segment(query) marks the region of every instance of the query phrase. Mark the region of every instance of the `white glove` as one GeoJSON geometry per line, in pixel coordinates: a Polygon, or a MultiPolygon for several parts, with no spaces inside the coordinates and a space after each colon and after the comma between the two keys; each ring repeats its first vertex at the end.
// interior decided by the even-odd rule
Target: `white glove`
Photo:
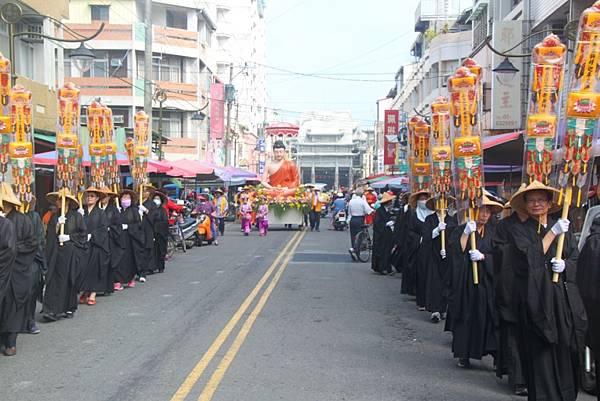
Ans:
{"type": "Polygon", "coordinates": [[[551,263],[552,272],[561,274],[565,269],[565,261],[560,259],[552,258],[551,263]]]}
{"type": "Polygon", "coordinates": [[[148,210],[145,206],[141,205],[140,204],[138,208],[141,214],[142,213],[147,213],[148,211],[148,210]]]}
{"type": "Polygon", "coordinates": [[[86,215],[85,214],[85,212],[83,208],[78,208],[77,212],[82,216],[86,215]]]}
{"type": "Polygon", "coordinates": [[[440,255],[442,259],[445,259],[447,255],[446,251],[445,249],[441,249],[440,251],[440,255]]]}
{"type": "Polygon", "coordinates": [[[70,235],[64,234],[60,234],[58,237],[60,243],[62,243],[70,241],[70,235]]]}
{"type": "Polygon", "coordinates": [[[465,226],[464,230],[464,234],[468,236],[472,233],[476,232],[477,228],[476,223],[475,221],[468,221],[465,226]]]}
{"type": "Polygon", "coordinates": [[[128,230],[128,224],[122,224],[122,230],[128,230]]]}
{"type": "Polygon", "coordinates": [[[66,224],[67,218],[63,216],[59,216],[58,219],[58,223],[62,225],[66,224]]]}
{"type": "Polygon", "coordinates": [[[440,229],[437,227],[432,230],[432,239],[433,239],[437,238],[440,234],[440,229]]]}
{"type": "Polygon", "coordinates": [[[1,210],[0,212],[0,218],[4,218],[5,216],[5,215],[1,210]]]}
{"type": "Polygon", "coordinates": [[[485,259],[485,256],[479,250],[475,249],[476,250],[469,250],[470,260],[476,262],[481,261],[485,259]]]}
{"type": "Polygon", "coordinates": [[[442,222],[440,222],[437,227],[438,230],[440,231],[444,231],[446,228],[446,223],[442,222]]]}
{"type": "Polygon", "coordinates": [[[560,219],[552,226],[551,231],[557,236],[564,233],[568,232],[570,223],[571,222],[567,219],[560,219]]]}
{"type": "Polygon", "coordinates": [[[87,241],[89,242],[91,240],[92,236],[91,234],[87,234],[87,241]]]}
{"type": "Polygon", "coordinates": [[[395,223],[393,222],[395,221],[388,221],[386,224],[387,227],[393,228],[395,223]]]}

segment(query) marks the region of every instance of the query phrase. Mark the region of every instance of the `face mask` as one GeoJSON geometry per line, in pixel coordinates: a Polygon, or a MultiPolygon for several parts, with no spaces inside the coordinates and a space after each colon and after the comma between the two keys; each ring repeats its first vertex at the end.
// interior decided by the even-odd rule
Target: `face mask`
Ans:
{"type": "Polygon", "coordinates": [[[417,202],[417,207],[422,210],[427,208],[426,205],[426,200],[420,200],[418,201],[417,202]]]}
{"type": "Polygon", "coordinates": [[[127,208],[131,206],[131,199],[122,199],[121,201],[121,205],[123,208],[127,208]]]}
{"type": "Polygon", "coordinates": [[[161,200],[159,199],[155,199],[152,201],[156,204],[154,205],[161,206],[161,200]]]}

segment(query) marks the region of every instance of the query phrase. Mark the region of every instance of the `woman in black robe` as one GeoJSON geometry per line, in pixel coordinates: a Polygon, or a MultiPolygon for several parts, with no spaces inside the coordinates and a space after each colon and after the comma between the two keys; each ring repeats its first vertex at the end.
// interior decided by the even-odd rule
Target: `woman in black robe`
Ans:
{"type": "Polygon", "coordinates": [[[513,224],[510,233],[511,248],[514,254],[515,282],[519,314],[519,324],[522,332],[519,337],[524,354],[529,400],[550,400],[573,401],[578,397],[579,355],[583,352],[587,319],[576,282],[578,251],[574,236],[569,231],[569,221],[565,219],[553,220],[548,216],[552,203],[552,196],[559,192],[536,181],[526,188],[513,196],[510,201],[514,210],[529,215],[529,219],[521,224],[513,224]],[[555,258],[559,234],[565,234],[564,248],[560,259],[555,258]],[[560,273],[558,284],[552,281],[553,273],[560,273]]]}
{"type": "Polygon", "coordinates": [[[452,349],[455,358],[459,359],[458,366],[465,368],[470,366],[470,359],[481,360],[484,355],[495,355],[498,346],[497,333],[498,322],[494,298],[493,253],[491,241],[494,235],[494,227],[489,221],[492,214],[499,213],[504,208],[501,204],[492,201],[484,196],[481,205],[477,210],[477,221],[470,221],[454,230],[450,243],[450,256],[452,264],[452,287],[451,296],[448,301],[449,310],[452,318],[452,330],[453,334],[452,349]],[[470,250],[470,234],[475,232],[476,240],[476,250],[470,250]],[[472,262],[477,262],[478,284],[474,284],[472,262]]]}
{"type": "MultiPolygon", "coordinates": [[[[426,294],[425,299],[427,311],[431,312],[430,319],[432,323],[438,323],[445,317],[446,307],[447,307],[445,281],[449,264],[448,251],[448,243],[457,224],[456,218],[451,216],[446,213],[443,222],[440,221],[440,217],[437,212],[428,216],[425,221],[428,230],[431,234],[430,246],[431,252],[428,262],[425,266],[427,279],[426,284],[426,294]],[[442,250],[441,236],[442,231],[445,231],[445,249],[442,250]]],[[[428,209],[435,210],[435,198],[430,198],[427,202],[428,209]]]]}
{"type": "Polygon", "coordinates": [[[153,195],[153,201],[156,206],[154,214],[154,236],[153,259],[152,265],[154,270],[159,273],[163,273],[165,268],[165,258],[167,254],[167,247],[169,231],[168,218],[168,214],[165,207],[168,201],[167,197],[163,192],[155,191],[153,195]]]}
{"type": "Polygon", "coordinates": [[[416,295],[417,308],[421,311],[426,310],[426,293],[427,275],[426,266],[431,256],[431,232],[425,223],[426,218],[434,212],[425,206],[431,193],[424,191],[420,191],[412,194],[409,198],[409,204],[412,211],[409,215],[406,228],[407,236],[405,241],[406,247],[405,255],[406,261],[404,265],[401,292],[410,295],[416,295]]]}
{"type": "Polygon", "coordinates": [[[600,398],[600,355],[600,266],[598,262],[600,259],[600,217],[596,217],[592,223],[588,237],[586,239],[579,256],[577,270],[577,282],[588,317],[589,328],[588,332],[587,343],[591,350],[595,360],[598,401],[600,398]]]}
{"type": "Polygon", "coordinates": [[[392,194],[385,192],[380,202],[380,207],[376,210],[373,222],[373,239],[371,267],[374,272],[384,275],[392,273],[392,250],[395,244],[394,239],[394,230],[395,220],[390,211],[392,205],[395,198],[392,194]]]}
{"type": "Polygon", "coordinates": [[[131,288],[135,288],[135,275],[142,271],[145,259],[144,249],[145,243],[145,235],[142,226],[142,222],[137,202],[137,194],[131,190],[125,189],[120,193],[120,198],[122,225],[122,234],[121,238],[124,249],[123,255],[115,272],[115,291],[121,291],[126,286],[131,288]]]}
{"type": "Polygon", "coordinates": [[[71,195],[67,188],[46,195],[49,202],[58,206],[60,212],[52,216],[48,225],[46,240],[46,258],[48,265],[48,273],[46,279],[46,286],[43,305],[43,316],[46,321],[56,321],[62,317],[73,318],[78,306],[78,294],[81,274],[85,261],[85,252],[87,245],[87,229],[82,215],[77,211],[79,207],[77,199],[71,195]],[[64,193],[66,201],[66,212],[64,217],[60,216],[61,202],[61,197],[64,193]],[[60,234],[60,225],[64,224],[64,234],[60,234]]]}
{"type": "Polygon", "coordinates": [[[159,216],[160,212],[153,200],[156,189],[151,185],[144,185],[144,198],[143,202],[139,207],[142,216],[142,228],[144,236],[144,242],[142,250],[143,251],[142,255],[143,259],[138,271],[138,278],[140,282],[145,282],[147,274],[153,274],[155,267],[153,266],[154,260],[154,249],[155,229],[156,221],[159,216]]]}
{"type": "Polygon", "coordinates": [[[3,347],[5,356],[12,356],[16,354],[16,342],[18,334],[26,329],[29,323],[27,307],[31,291],[31,267],[37,248],[37,242],[30,219],[16,208],[22,205],[14,194],[10,185],[6,183],[1,183],[2,189],[3,209],[7,219],[13,223],[16,243],[16,256],[14,260],[0,318],[0,342],[3,347]]]}
{"type": "Polygon", "coordinates": [[[36,199],[33,197],[29,204],[29,210],[26,214],[31,220],[37,243],[37,250],[31,268],[31,291],[27,307],[28,309],[27,316],[28,314],[29,323],[24,331],[25,333],[34,334],[40,333],[40,330],[36,322],[35,317],[37,302],[42,302],[43,298],[44,278],[47,273],[47,266],[45,252],[45,229],[41,217],[35,210],[36,199]]]}
{"type": "Polygon", "coordinates": [[[106,196],[101,199],[101,204],[105,214],[108,226],[109,260],[108,270],[105,278],[107,291],[105,293],[106,296],[114,291],[116,283],[115,273],[124,255],[125,249],[125,245],[123,237],[123,227],[124,221],[118,205],[118,194],[105,187],[102,190],[106,196]]]}
{"type": "MultiPolygon", "coordinates": [[[[9,288],[9,284],[12,270],[17,252],[16,249],[16,239],[13,222],[6,218],[3,209],[2,195],[0,192],[0,316],[3,316],[4,305],[4,301],[9,288]]],[[[0,319],[0,325],[2,322],[0,319]]]]}
{"type": "Polygon", "coordinates": [[[84,219],[88,232],[88,246],[87,253],[86,270],[81,289],[82,293],[79,302],[81,304],[96,305],[96,293],[106,293],[112,286],[108,286],[107,279],[110,264],[108,232],[108,221],[104,211],[101,209],[99,204],[100,200],[106,196],[102,191],[96,188],[90,187],[84,192],[84,196],[86,204],[85,209],[84,219]]]}

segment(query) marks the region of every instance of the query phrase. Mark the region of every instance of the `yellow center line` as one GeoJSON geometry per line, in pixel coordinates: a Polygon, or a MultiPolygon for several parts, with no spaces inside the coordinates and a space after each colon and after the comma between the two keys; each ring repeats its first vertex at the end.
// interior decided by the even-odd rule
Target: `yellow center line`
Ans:
{"type": "Polygon", "coordinates": [[[266,289],[261,296],[255,307],[243,325],[226,354],[221,361],[208,382],[197,401],[210,401],[214,395],[232,362],[240,349],[271,294],[289,263],[295,251],[304,237],[305,233],[303,231],[300,237],[288,254],[266,289]]]}
{"type": "Polygon", "coordinates": [[[252,291],[244,301],[223,329],[197,364],[183,382],[171,399],[171,401],[183,401],[190,392],[216,354],[220,349],[244,314],[248,309],[278,265],[280,261],[294,243],[300,236],[302,232],[296,232],[292,238],[281,251],[252,291]]]}

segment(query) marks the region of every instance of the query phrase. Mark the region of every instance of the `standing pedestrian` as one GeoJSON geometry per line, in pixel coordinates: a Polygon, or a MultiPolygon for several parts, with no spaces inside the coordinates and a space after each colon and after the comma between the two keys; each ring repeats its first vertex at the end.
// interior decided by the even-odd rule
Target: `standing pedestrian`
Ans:
{"type": "Polygon", "coordinates": [[[267,201],[264,196],[259,199],[259,205],[257,211],[257,220],[259,228],[259,236],[267,236],[269,222],[268,218],[269,210],[267,201]]]}
{"type": "Polygon", "coordinates": [[[396,196],[387,192],[382,195],[381,207],[375,212],[373,222],[373,243],[371,263],[371,267],[374,272],[384,275],[392,273],[392,250],[394,246],[394,235],[395,217],[391,213],[391,209],[396,196]]]}
{"type": "Polygon", "coordinates": [[[153,260],[152,266],[155,271],[159,273],[163,273],[165,269],[165,260],[167,253],[168,238],[169,232],[168,215],[165,207],[168,201],[167,197],[163,192],[155,191],[153,195],[153,203],[157,206],[155,214],[154,229],[154,237],[153,260]]]}
{"type": "Polygon", "coordinates": [[[114,293],[115,281],[115,273],[124,255],[125,250],[125,246],[123,238],[123,224],[122,217],[118,203],[118,195],[105,186],[101,191],[106,195],[100,202],[106,216],[108,227],[109,249],[109,265],[106,277],[106,294],[114,293]]]}
{"type": "Polygon", "coordinates": [[[24,332],[31,334],[37,334],[41,332],[35,320],[35,316],[38,300],[41,304],[43,298],[44,278],[47,272],[47,266],[45,254],[45,231],[44,226],[39,214],[35,211],[36,199],[34,195],[28,205],[29,210],[26,214],[30,219],[32,223],[35,237],[37,242],[37,247],[36,254],[33,261],[31,269],[31,290],[27,308],[28,308],[28,316],[29,322],[24,332]]]}
{"type": "Polygon", "coordinates": [[[119,291],[123,290],[124,286],[131,288],[136,287],[135,278],[136,275],[143,270],[145,258],[144,250],[145,242],[145,235],[137,202],[138,198],[137,193],[128,189],[123,189],[120,194],[121,216],[121,225],[122,233],[120,239],[124,249],[123,255],[115,271],[115,279],[114,290],[119,291]]]}
{"type": "Polygon", "coordinates": [[[242,231],[244,234],[244,236],[248,236],[250,232],[251,228],[252,214],[252,206],[248,196],[242,198],[242,203],[240,207],[240,211],[242,227],[242,231]]]}
{"type": "Polygon", "coordinates": [[[320,225],[321,213],[323,205],[320,198],[320,190],[316,187],[312,192],[310,199],[311,204],[310,217],[310,225],[311,231],[315,231],[320,232],[320,225]]]}
{"type": "MultiPolygon", "coordinates": [[[[16,239],[13,222],[5,217],[2,192],[0,190],[0,319],[4,315],[5,303],[5,299],[9,290],[9,285],[11,277],[11,273],[14,263],[17,251],[16,250],[16,239]]],[[[0,325],[2,325],[2,320],[0,320],[0,325]]]]}
{"type": "Polygon", "coordinates": [[[356,254],[354,249],[355,239],[358,233],[361,232],[365,223],[365,216],[373,213],[373,209],[368,204],[363,197],[363,190],[359,188],[356,190],[348,204],[348,215],[350,219],[350,225],[349,223],[351,246],[349,249],[349,254],[353,260],[357,260],[356,254]]]}
{"type": "Polygon", "coordinates": [[[155,230],[155,222],[158,212],[157,207],[153,200],[153,196],[156,189],[153,185],[143,185],[143,197],[144,197],[139,206],[139,212],[142,219],[142,227],[144,235],[143,249],[143,257],[138,275],[138,280],[142,283],[146,282],[146,276],[153,273],[154,269],[153,264],[155,230]]]}
{"type": "Polygon", "coordinates": [[[217,228],[220,235],[224,237],[225,225],[225,218],[227,217],[229,204],[227,197],[222,189],[217,189],[215,192],[216,195],[215,200],[215,204],[216,212],[215,210],[216,224],[217,228]]]}

